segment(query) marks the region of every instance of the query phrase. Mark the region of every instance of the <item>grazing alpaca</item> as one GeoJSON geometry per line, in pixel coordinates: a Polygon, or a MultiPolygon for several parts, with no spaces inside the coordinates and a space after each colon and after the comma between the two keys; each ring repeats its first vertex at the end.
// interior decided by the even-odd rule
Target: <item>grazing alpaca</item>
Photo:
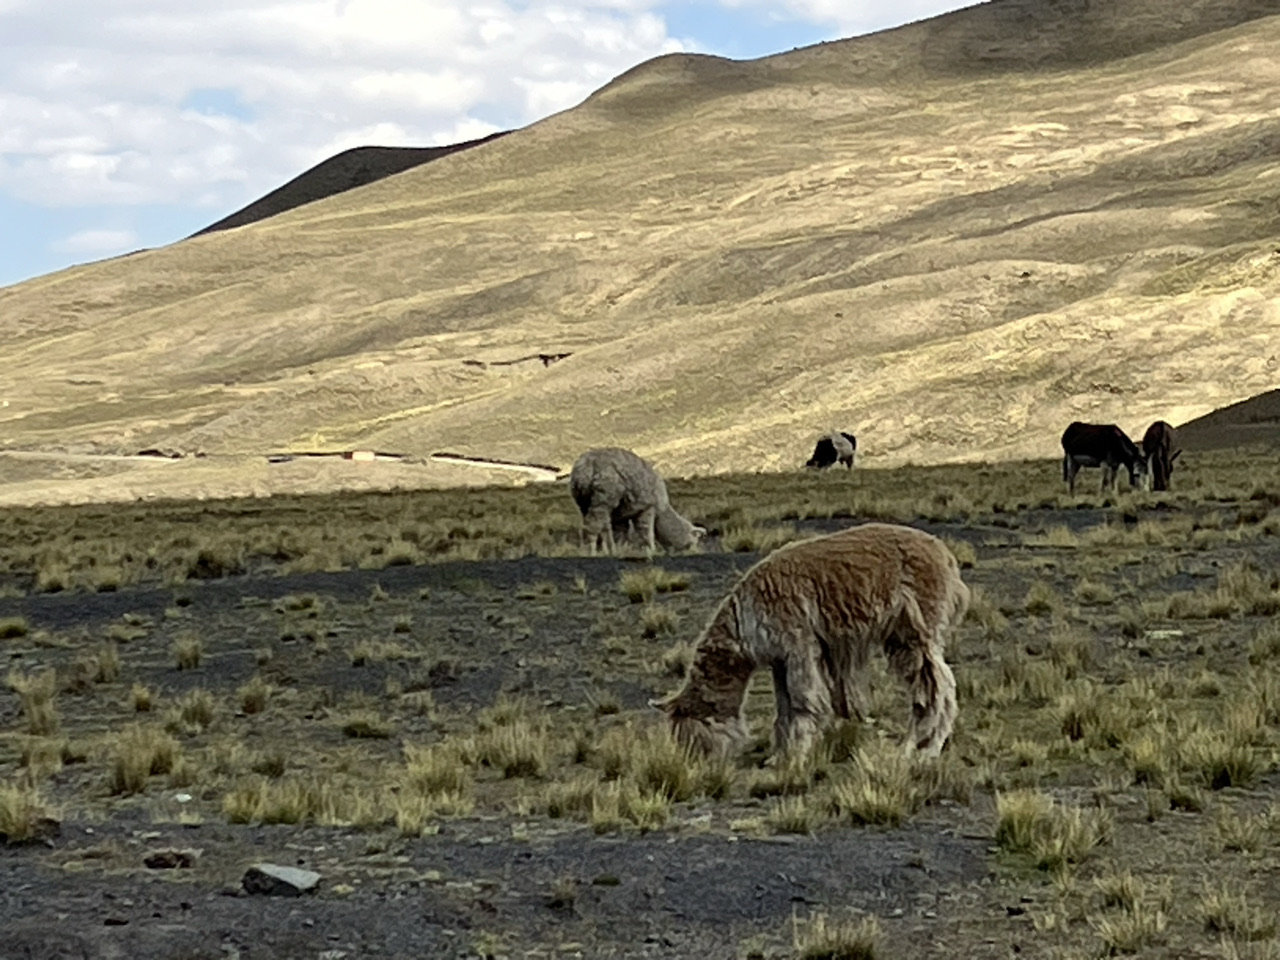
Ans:
{"type": "Polygon", "coordinates": [[[1143,453],[1147,460],[1152,489],[1156,491],[1168,491],[1174,462],[1182,452],[1178,445],[1174,428],[1163,420],[1157,420],[1146,430],[1141,444],[1143,453]]]}
{"type": "Polygon", "coordinates": [[[813,454],[804,466],[808,468],[822,469],[833,465],[838,462],[844,465],[851,470],[855,464],[857,441],[855,435],[840,431],[833,431],[817,441],[813,454]]]}
{"type": "Polygon", "coordinates": [[[862,717],[861,675],[874,648],[884,649],[891,669],[909,684],[913,708],[907,750],[938,756],[950,734],[957,713],[954,677],[942,654],[949,636],[966,612],[971,595],[948,548],[938,538],[906,526],[872,523],[817,539],[786,545],[752,567],[721,602],[700,639],[684,687],[663,701],[653,702],[668,714],[678,740],[706,752],[740,749],[750,738],[743,710],[749,678],[759,666],[772,669],[777,709],[774,731],[775,750],[808,753],[821,729],[834,718],[862,717]]]}
{"type": "Polygon", "coordinates": [[[647,550],[652,553],[658,544],[670,549],[686,549],[696,544],[706,531],[680,515],[670,504],[665,483],[652,465],[631,451],[619,448],[597,448],[585,452],[574,463],[570,477],[571,493],[583,516],[583,536],[589,539],[592,554],[602,548],[609,553],[634,530],[642,539],[647,550]]]}

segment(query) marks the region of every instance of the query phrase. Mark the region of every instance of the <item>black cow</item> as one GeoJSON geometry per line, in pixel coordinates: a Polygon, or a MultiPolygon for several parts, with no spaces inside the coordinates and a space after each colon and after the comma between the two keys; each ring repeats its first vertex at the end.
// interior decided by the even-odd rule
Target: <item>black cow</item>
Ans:
{"type": "Polygon", "coordinates": [[[856,456],[857,442],[854,435],[843,432],[834,432],[818,439],[812,457],[806,462],[805,467],[822,469],[832,466],[838,462],[843,464],[849,469],[853,468],[856,456]]]}
{"type": "Polygon", "coordinates": [[[1128,470],[1131,487],[1146,487],[1149,478],[1146,458],[1136,444],[1116,425],[1088,424],[1076,421],[1070,424],[1061,437],[1064,452],[1063,469],[1064,480],[1069,484],[1070,493],[1074,494],[1075,479],[1080,467],[1103,467],[1102,489],[1115,490],[1118,468],[1122,465],[1128,470]]]}
{"type": "Polygon", "coordinates": [[[1157,420],[1146,430],[1142,442],[1142,449],[1147,461],[1153,490],[1160,491],[1168,490],[1174,462],[1182,451],[1177,444],[1176,433],[1173,427],[1165,421],[1157,420]]]}

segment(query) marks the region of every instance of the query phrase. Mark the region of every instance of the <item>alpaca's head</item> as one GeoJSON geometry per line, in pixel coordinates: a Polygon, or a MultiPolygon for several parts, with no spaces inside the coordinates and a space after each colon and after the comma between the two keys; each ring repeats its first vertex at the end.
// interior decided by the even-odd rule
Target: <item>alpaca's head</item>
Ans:
{"type": "Polygon", "coordinates": [[[739,713],[730,713],[726,716],[709,715],[705,709],[695,709],[696,705],[686,702],[679,693],[662,700],[652,700],[649,704],[665,712],[671,724],[673,735],[679,743],[688,748],[706,755],[732,755],[744,751],[751,743],[750,731],[744,717],[739,713]]]}
{"type": "Polygon", "coordinates": [[[655,519],[655,536],[660,543],[669,549],[680,550],[694,548],[707,533],[705,528],[692,523],[671,508],[659,511],[655,519]]]}

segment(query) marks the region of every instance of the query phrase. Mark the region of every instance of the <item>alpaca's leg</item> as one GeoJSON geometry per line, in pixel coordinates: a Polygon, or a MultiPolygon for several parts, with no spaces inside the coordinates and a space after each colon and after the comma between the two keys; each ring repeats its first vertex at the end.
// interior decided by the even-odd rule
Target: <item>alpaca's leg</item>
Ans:
{"type": "Polygon", "coordinates": [[[774,742],[777,751],[783,751],[789,740],[792,722],[792,706],[787,681],[786,661],[779,660],[772,665],[772,674],[775,694],[776,714],[774,726],[774,742]]]}
{"type": "Polygon", "coordinates": [[[1102,466],[1102,483],[1101,488],[1102,492],[1115,491],[1117,475],[1117,467],[1105,462],[1102,466]]]}
{"type": "Polygon", "coordinates": [[[941,654],[946,643],[940,632],[932,639],[919,638],[919,647],[911,651],[915,655],[891,657],[891,664],[909,685],[912,703],[912,716],[906,748],[908,753],[918,750],[928,757],[938,756],[951,733],[957,712],[955,676],[941,654]]]}
{"type": "MultiPolygon", "coordinates": [[[[808,639],[789,643],[792,653],[787,657],[784,670],[785,688],[790,710],[785,723],[778,726],[776,747],[779,752],[790,752],[802,756],[808,755],[822,730],[830,721],[833,715],[831,692],[816,644],[808,639]]],[[[778,675],[775,669],[775,682],[778,675]]]]}
{"type": "Polygon", "coordinates": [[[655,528],[657,508],[649,508],[640,513],[635,520],[636,528],[640,534],[648,554],[651,558],[656,550],[655,528]]]}
{"type": "Polygon", "coordinates": [[[583,529],[590,542],[593,557],[603,545],[608,553],[612,552],[611,512],[606,508],[592,504],[584,515],[583,522],[583,529]]]}

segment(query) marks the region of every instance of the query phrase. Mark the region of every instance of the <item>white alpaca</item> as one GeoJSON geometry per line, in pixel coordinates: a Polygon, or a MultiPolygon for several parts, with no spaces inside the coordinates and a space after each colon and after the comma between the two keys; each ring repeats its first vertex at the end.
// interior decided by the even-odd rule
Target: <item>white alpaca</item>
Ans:
{"type": "Polygon", "coordinates": [[[652,465],[629,450],[618,448],[597,448],[583,453],[574,464],[570,476],[571,493],[583,516],[583,536],[589,539],[592,554],[600,548],[612,554],[618,541],[625,539],[633,529],[638,532],[647,550],[652,553],[658,544],[670,549],[686,549],[696,544],[706,531],[688,521],[670,506],[666,484],[652,465]]]}
{"type": "Polygon", "coordinates": [[[951,551],[937,538],[909,527],[874,522],[825,537],[786,545],[750,568],[718,607],[700,639],[684,687],[657,705],[666,712],[680,741],[708,752],[742,748],[750,738],[743,711],[748,681],[757,668],[770,667],[776,696],[775,749],[808,753],[822,728],[836,718],[862,717],[863,707],[860,681],[871,653],[878,648],[886,653],[891,669],[908,683],[913,707],[907,749],[936,757],[950,735],[957,712],[954,676],[943,655],[946,643],[968,608],[970,596],[951,551]]]}

